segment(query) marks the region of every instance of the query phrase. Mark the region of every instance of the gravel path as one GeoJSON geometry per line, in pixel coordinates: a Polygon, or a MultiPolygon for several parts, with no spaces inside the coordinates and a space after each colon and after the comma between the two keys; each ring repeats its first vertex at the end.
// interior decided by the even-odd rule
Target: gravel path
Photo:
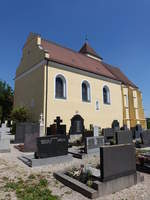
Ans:
{"type": "MultiPolygon", "coordinates": [[[[87,200],[87,198],[65,186],[59,182],[55,179],[54,180],[53,173],[54,171],[58,171],[73,166],[80,166],[81,164],[90,163],[95,163],[95,164],[99,162],[99,156],[88,157],[83,160],[77,159],[74,158],[72,161],[64,164],[50,165],[39,167],[31,168],[27,166],[23,163],[17,157],[22,155],[25,153],[20,152],[16,149],[14,148],[12,144],[11,145],[11,153],[0,153],[0,200],[4,199],[7,200],[7,199],[12,200],[16,200],[16,198],[15,193],[6,193],[2,188],[5,182],[5,178],[14,179],[17,177],[20,177],[25,178],[31,174],[40,174],[44,176],[48,179],[49,184],[49,188],[51,189],[53,194],[60,196],[62,200],[87,200]]],[[[144,178],[145,178],[144,182],[140,183],[139,184],[127,189],[125,189],[119,192],[101,198],[97,198],[97,200],[150,200],[150,175],[148,174],[144,174],[144,178]]]]}

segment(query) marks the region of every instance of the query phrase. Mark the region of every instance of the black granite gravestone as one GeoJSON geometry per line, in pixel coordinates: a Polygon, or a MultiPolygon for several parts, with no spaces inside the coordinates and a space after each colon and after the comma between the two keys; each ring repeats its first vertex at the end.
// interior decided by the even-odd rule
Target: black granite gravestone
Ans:
{"type": "Polygon", "coordinates": [[[150,147],[150,130],[148,129],[149,130],[142,131],[141,136],[142,142],[145,147],[150,147]]]}
{"type": "Polygon", "coordinates": [[[109,143],[113,140],[115,140],[115,133],[113,129],[111,128],[104,128],[106,129],[102,129],[102,134],[104,137],[104,139],[105,143],[109,143]]]}
{"type": "Polygon", "coordinates": [[[120,126],[118,120],[114,120],[112,123],[112,129],[114,129],[114,131],[119,130],[120,130],[120,126]]]}
{"type": "Polygon", "coordinates": [[[35,157],[38,158],[57,157],[55,156],[59,156],[66,155],[68,154],[68,139],[66,135],[50,135],[52,136],[42,137],[37,138],[37,150],[35,154],[35,157]]]}
{"type": "Polygon", "coordinates": [[[56,124],[53,124],[49,126],[51,127],[47,127],[47,135],[54,135],[59,134],[57,135],[62,134],[66,135],[66,125],[64,124],[59,124],[63,122],[63,120],[61,120],[61,119],[58,115],[54,121],[56,124]]]}
{"type": "Polygon", "coordinates": [[[86,137],[85,140],[85,153],[90,153],[91,152],[98,151],[99,153],[99,148],[104,145],[104,137],[102,136],[97,136],[93,137],[86,137]]]}
{"type": "Polygon", "coordinates": [[[26,123],[16,123],[16,130],[15,139],[15,143],[24,143],[25,133],[25,129],[26,123]]]}
{"type": "Polygon", "coordinates": [[[125,123],[120,129],[121,130],[125,131],[129,131],[129,129],[125,123]]]}
{"type": "Polygon", "coordinates": [[[94,135],[93,131],[89,131],[85,130],[84,133],[84,138],[89,137],[93,137],[94,135]]]}
{"type": "Polygon", "coordinates": [[[150,129],[150,118],[146,118],[147,128],[148,129],[150,129]]]}
{"type": "Polygon", "coordinates": [[[135,147],[131,144],[125,144],[121,145],[105,146],[100,147],[100,156],[101,174],[101,180],[104,181],[112,180],[123,176],[134,174],[136,173],[136,160],[135,147]]]}
{"type": "Polygon", "coordinates": [[[76,115],[71,119],[71,123],[70,132],[69,130],[70,135],[72,135],[83,134],[84,132],[84,120],[80,115],[76,115]]]}
{"type": "Polygon", "coordinates": [[[118,131],[114,134],[116,134],[116,144],[125,144],[132,143],[132,132],[130,131],[118,131]]]}
{"type": "Polygon", "coordinates": [[[135,128],[135,138],[137,139],[141,137],[142,130],[142,126],[139,124],[137,124],[135,128]]]}

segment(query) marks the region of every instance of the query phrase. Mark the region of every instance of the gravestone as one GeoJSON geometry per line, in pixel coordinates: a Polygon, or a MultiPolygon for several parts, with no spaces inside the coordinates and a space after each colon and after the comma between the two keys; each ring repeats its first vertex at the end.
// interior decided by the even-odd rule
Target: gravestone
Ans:
{"type": "Polygon", "coordinates": [[[69,132],[69,142],[72,143],[78,140],[81,140],[81,138],[84,139],[86,135],[85,135],[84,131],[85,132],[84,124],[84,120],[81,116],[77,114],[78,115],[74,115],[71,120],[71,126],[69,132]]]}
{"type": "Polygon", "coordinates": [[[121,145],[105,146],[100,147],[100,157],[101,175],[101,181],[107,181],[115,179],[119,177],[130,175],[136,173],[136,160],[135,147],[131,144],[125,144],[121,145]]]}
{"type": "Polygon", "coordinates": [[[28,147],[30,150],[33,142],[33,146],[35,146],[36,138],[40,136],[40,132],[39,123],[23,122],[21,123],[17,123],[16,126],[15,143],[24,143],[24,146],[27,152],[28,147]],[[29,140],[32,139],[31,141],[29,140]]]}
{"type": "Polygon", "coordinates": [[[142,131],[141,136],[142,142],[145,147],[150,147],[150,130],[148,129],[149,130],[142,131]]]}
{"type": "Polygon", "coordinates": [[[16,123],[16,130],[15,139],[15,143],[24,143],[25,131],[25,124],[27,123],[16,123]]]}
{"type": "Polygon", "coordinates": [[[137,124],[135,128],[135,138],[138,139],[141,137],[142,130],[142,126],[139,124],[137,124]]]}
{"type": "Polygon", "coordinates": [[[120,129],[121,130],[125,131],[129,131],[129,129],[125,123],[120,129]]]}
{"type": "Polygon", "coordinates": [[[66,125],[64,124],[60,124],[64,121],[62,120],[61,119],[58,115],[55,120],[54,119],[55,124],[49,125],[51,126],[47,128],[47,135],[51,135],[62,134],[66,135],[66,125]]]}
{"type": "Polygon", "coordinates": [[[93,126],[94,137],[100,136],[99,135],[99,127],[97,126],[93,126]]]}
{"type": "Polygon", "coordinates": [[[67,155],[68,153],[68,139],[66,135],[62,135],[63,134],[59,135],[54,135],[43,137],[38,137],[37,140],[37,151],[35,153],[35,158],[41,158],[54,157],[58,156],[67,155]]]}
{"type": "Polygon", "coordinates": [[[113,140],[115,140],[115,133],[113,129],[111,128],[104,128],[106,129],[102,129],[102,134],[104,137],[104,139],[105,143],[109,143],[113,140]]]}
{"type": "Polygon", "coordinates": [[[120,126],[118,120],[114,120],[112,123],[112,129],[114,129],[114,131],[119,130],[120,130],[120,126]]]}
{"type": "Polygon", "coordinates": [[[118,131],[114,134],[116,134],[116,144],[125,144],[132,143],[132,132],[130,131],[118,131]]]}
{"type": "Polygon", "coordinates": [[[102,136],[96,136],[98,137],[94,136],[96,137],[86,137],[85,140],[85,153],[88,153],[86,154],[94,152],[99,152],[99,148],[104,145],[104,137],[102,136]]]}
{"type": "Polygon", "coordinates": [[[37,149],[37,143],[36,145],[37,139],[40,135],[40,124],[38,123],[26,123],[25,129],[24,142],[24,151],[27,152],[35,152],[37,149]]]}
{"type": "Polygon", "coordinates": [[[84,130],[84,119],[79,115],[75,115],[71,120],[70,135],[83,134],[84,130]]]}
{"type": "Polygon", "coordinates": [[[39,125],[40,123],[40,136],[44,136],[45,134],[44,121],[44,116],[42,112],[40,115],[39,125]]]}
{"type": "Polygon", "coordinates": [[[52,124],[52,125],[49,126],[51,127],[47,127],[47,135],[56,135],[57,133],[57,129],[56,124],[52,124]]]}
{"type": "Polygon", "coordinates": [[[0,128],[0,153],[10,152],[10,135],[8,135],[10,130],[10,129],[6,127],[6,123],[1,125],[3,126],[0,128]]]}
{"type": "Polygon", "coordinates": [[[0,132],[1,132],[5,133],[3,132],[7,133],[10,132],[10,128],[8,127],[7,126],[7,121],[4,121],[6,122],[1,124],[0,132]]]}

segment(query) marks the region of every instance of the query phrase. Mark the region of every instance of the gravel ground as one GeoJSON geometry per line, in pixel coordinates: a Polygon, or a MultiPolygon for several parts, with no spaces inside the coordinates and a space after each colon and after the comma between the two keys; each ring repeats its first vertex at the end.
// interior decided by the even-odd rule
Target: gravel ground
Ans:
{"type": "MultiPolygon", "coordinates": [[[[62,200],[87,200],[87,198],[65,186],[59,182],[53,177],[53,173],[54,171],[58,171],[73,166],[79,166],[82,164],[89,163],[93,163],[95,164],[99,162],[99,156],[93,156],[88,157],[83,160],[77,159],[74,158],[71,162],[68,162],[64,164],[50,165],[39,167],[31,168],[27,166],[23,163],[17,157],[22,155],[25,153],[20,152],[16,149],[14,148],[12,144],[11,145],[11,153],[0,153],[0,200],[4,199],[7,200],[7,199],[16,200],[16,197],[14,192],[10,193],[4,192],[2,188],[5,182],[5,177],[8,177],[10,179],[15,179],[16,177],[20,177],[25,178],[31,174],[39,174],[43,175],[47,178],[49,183],[49,187],[53,194],[60,196],[62,200]]],[[[101,198],[97,198],[97,200],[150,200],[150,175],[148,174],[144,174],[144,178],[145,178],[144,182],[140,183],[137,185],[130,187],[132,188],[125,189],[119,192],[101,198]]]]}

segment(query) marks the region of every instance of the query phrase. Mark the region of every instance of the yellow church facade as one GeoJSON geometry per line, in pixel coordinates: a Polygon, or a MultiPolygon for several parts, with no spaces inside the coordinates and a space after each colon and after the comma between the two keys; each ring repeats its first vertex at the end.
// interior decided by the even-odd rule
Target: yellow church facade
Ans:
{"type": "Polygon", "coordinates": [[[129,128],[134,127],[137,123],[142,125],[144,129],[146,125],[145,120],[141,93],[137,87],[118,69],[111,66],[103,62],[101,58],[86,42],[79,52],[66,48],[44,39],[39,35],[31,33],[28,38],[23,48],[23,52],[20,64],[16,71],[14,99],[14,107],[26,106],[32,114],[33,120],[38,121],[42,112],[44,119],[45,128],[52,124],[56,116],[60,116],[65,124],[67,125],[67,131],[69,131],[72,117],[77,114],[81,115],[84,120],[85,128],[89,129],[90,124],[99,126],[102,128],[111,127],[113,120],[118,120],[121,126],[126,123],[129,128]]]}

